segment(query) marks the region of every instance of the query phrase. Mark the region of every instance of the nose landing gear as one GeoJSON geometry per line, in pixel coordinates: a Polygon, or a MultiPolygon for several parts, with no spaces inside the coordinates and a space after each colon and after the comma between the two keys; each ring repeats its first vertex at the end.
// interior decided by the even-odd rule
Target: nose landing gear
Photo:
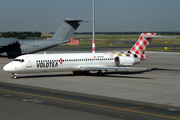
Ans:
{"type": "Polygon", "coordinates": [[[17,79],[17,74],[13,74],[15,73],[12,74],[14,79],[17,79]]]}

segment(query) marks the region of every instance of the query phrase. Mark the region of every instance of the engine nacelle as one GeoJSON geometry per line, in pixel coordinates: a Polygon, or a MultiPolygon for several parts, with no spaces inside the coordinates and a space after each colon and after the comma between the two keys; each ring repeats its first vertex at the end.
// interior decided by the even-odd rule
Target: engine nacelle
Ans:
{"type": "Polygon", "coordinates": [[[115,62],[116,66],[118,66],[131,65],[137,64],[141,61],[140,60],[139,58],[128,57],[122,56],[119,56],[115,57],[115,62]]]}

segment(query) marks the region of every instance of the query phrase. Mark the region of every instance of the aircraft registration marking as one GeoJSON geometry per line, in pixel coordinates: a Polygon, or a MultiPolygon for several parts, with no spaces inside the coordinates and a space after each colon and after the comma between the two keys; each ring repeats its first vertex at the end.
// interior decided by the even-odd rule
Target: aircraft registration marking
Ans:
{"type": "Polygon", "coordinates": [[[31,45],[31,47],[39,47],[39,45],[31,45]]]}
{"type": "Polygon", "coordinates": [[[97,56],[97,58],[104,58],[104,56],[97,56]]]}

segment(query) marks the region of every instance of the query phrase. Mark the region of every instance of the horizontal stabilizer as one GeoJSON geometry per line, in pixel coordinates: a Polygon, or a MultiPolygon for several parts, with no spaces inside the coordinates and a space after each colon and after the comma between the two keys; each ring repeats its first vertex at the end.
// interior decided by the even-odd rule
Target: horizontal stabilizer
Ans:
{"type": "Polygon", "coordinates": [[[69,40],[64,40],[63,43],[68,43],[72,41],[69,40]]]}
{"type": "Polygon", "coordinates": [[[83,20],[75,20],[71,19],[73,20],[63,20],[66,22],[81,22],[83,20]]]}
{"type": "Polygon", "coordinates": [[[52,42],[54,41],[56,42],[61,41],[63,42],[59,42],[58,46],[59,45],[60,45],[71,42],[70,40],[64,40],[57,38],[52,38],[48,40],[52,42]]]}
{"type": "Polygon", "coordinates": [[[147,35],[143,36],[143,38],[175,38],[177,37],[172,37],[160,36],[145,36],[147,35]]]}

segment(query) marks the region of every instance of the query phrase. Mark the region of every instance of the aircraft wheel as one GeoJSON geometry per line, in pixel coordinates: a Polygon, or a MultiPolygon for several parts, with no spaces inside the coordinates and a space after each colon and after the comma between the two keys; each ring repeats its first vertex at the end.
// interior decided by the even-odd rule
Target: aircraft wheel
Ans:
{"type": "Polygon", "coordinates": [[[15,75],[12,77],[15,79],[17,79],[17,76],[15,75]]]}
{"type": "Polygon", "coordinates": [[[17,74],[13,74],[13,78],[16,79],[17,79],[17,74]]]}
{"type": "Polygon", "coordinates": [[[99,75],[103,75],[103,72],[101,70],[96,73],[99,75]]]}

